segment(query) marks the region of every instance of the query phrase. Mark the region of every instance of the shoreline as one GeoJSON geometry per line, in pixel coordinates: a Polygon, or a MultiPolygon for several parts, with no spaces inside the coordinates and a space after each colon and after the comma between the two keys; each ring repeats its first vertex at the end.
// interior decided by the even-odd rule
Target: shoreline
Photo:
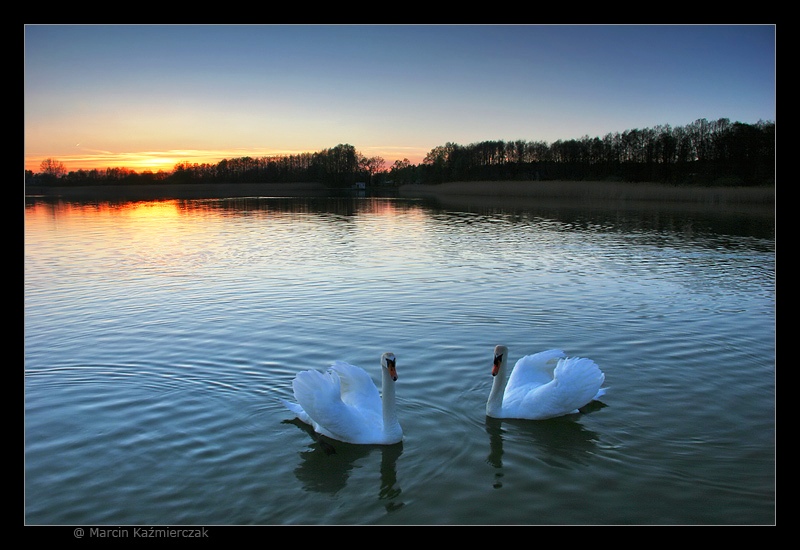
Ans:
{"type": "MultiPolygon", "coordinates": [[[[775,187],[709,187],[677,186],[653,183],[598,182],[576,181],[468,181],[437,184],[405,184],[395,188],[377,187],[379,196],[434,200],[446,207],[461,208],[495,207],[500,208],[542,207],[614,208],[704,210],[724,212],[736,211],[766,215],[775,215],[775,187]]],[[[326,197],[332,194],[351,193],[350,189],[330,189],[319,183],[305,182],[299,183],[162,184],[106,185],[69,187],[29,186],[25,187],[25,196],[68,200],[113,201],[177,200],[255,197],[326,197]]]]}
{"type": "Polygon", "coordinates": [[[774,187],[677,186],[657,183],[639,183],[553,180],[555,181],[478,181],[448,182],[436,185],[416,184],[408,184],[400,187],[401,194],[409,196],[419,194],[442,196],[464,195],[469,196],[518,197],[596,200],[617,200],[685,202],[723,202],[774,203],[774,187]]]}
{"type": "Polygon", "coordinates": [[[90,186],[25,186],[25,197],[36,196],[77,200],[131,200],[204,199],[254,197],[326,196],[331,190],[319,183],[307,182],[309,183],[251,183],[211,184],[207,183],[169,184],[102,185],[90,186]]]}

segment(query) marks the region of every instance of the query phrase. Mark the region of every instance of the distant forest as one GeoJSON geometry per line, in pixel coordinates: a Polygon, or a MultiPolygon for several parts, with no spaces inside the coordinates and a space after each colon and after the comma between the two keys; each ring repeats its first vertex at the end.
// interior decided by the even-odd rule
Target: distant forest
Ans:
{"type": "Polygon", "coordinates": [[[413,183],[433,184],[454,181],[549,180],[655,182],[685,185],[758,186],[775,184],[775,123],[760,121],[753,125],[722,119],[715,121],[700,119],[688,125],[673,127],[667,125],[608,134],[602,137],[560,140],[550,144],[539,141],[486,141],[465,145],[450,143],[432,149],[420,165],[413,165],[406,158],[388,167],[381,157],[366,158],[348,143],[318,152],[289,155],[224,159],[215,164],[179,162],[171,172],[137,172],[125,168],[67,171],[57,159],[43,160],[40,172],[24,171],[27,184],[62,186],[178,183],[270,183],[319,182],[334,188],[352,187],[356,182],[386,186],[413,183]]]}

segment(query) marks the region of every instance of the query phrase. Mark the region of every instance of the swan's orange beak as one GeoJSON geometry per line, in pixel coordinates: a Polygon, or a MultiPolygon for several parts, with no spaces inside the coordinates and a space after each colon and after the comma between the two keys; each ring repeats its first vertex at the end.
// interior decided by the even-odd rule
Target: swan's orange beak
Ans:
{"type": "Polygon", "coordinates": [[[502,354],[500,355],[496,355],[494,358],[492,369],[492,376],[496,376],[498,374],[499,370],[502,360],[502,354]]]}
{"type": "Polygon", "coordinates": [[[396,370],[396,365],[395,361],[393,361],[389,360],[388,362],[387,360],[387,367],[391,376],[394,382],[398,378],[396,370]]]}

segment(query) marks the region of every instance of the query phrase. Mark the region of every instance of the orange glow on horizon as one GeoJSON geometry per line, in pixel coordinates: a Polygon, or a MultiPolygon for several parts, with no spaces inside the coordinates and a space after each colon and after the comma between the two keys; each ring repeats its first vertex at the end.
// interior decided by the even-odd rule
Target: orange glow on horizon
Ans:
{"type": "Polygon", "coordinates": [[[191,164],[215,164],[224,158],[233,158],[253,155],[241,154],[237,151],[227,156],[216,152],[210,154],[198,151],[167,151],[165,152],[150,152],[123,154],[102,153],[98,154],[68,155],[26,156],[25,161],[25,169],[36,173],[40,172],[42,160],[51,158],[63,164],[67,172],[82,170],[105,170],[111,168],[125,168],[140,173],[148,171],[155,173],[160,171],[167,172],[172,172],[176,164],[183,162],[187,162],[191,164]]]}
{"type": "MultiPolygon", "coordinates": [[[[248,157],[254,158],[303,154],[314,151],[262,151],[242,150],[220,151],[178,150],[160,152],[120,153],[104,152],[90,152],[86,154],[54,155],[26,155],[24,168],[35,173],[41,172],[41,162],[49,157],[63,164],[67,172],[99,170],[114,168],[124,168],[140,173],[149,171],[155,173],[160,171],[171,173],[176,164],[186,162],[190,164],[216,164],[225,159],[248,157]]],[[[396,161],[407,159],[413,165],[420,164],[427,153],[419,149],[409,149],[405,152],[394,149],[381,150],[372,147],[369,151],[359,153],[368,157],[379,156],[385,160],[384,170],[390,170],[396,161]]]]}

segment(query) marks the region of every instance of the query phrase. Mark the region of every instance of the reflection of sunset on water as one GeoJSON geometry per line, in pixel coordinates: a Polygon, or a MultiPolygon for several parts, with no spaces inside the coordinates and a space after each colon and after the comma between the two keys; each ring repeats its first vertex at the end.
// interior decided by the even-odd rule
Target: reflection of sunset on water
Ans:
{"type": "Polygon", "coordinates": [[[146,274],[153,267],[165,274],[181,275],[216,263],[245,276],[251,271],[258,277],[263,262],[280,263],[290,269],[319,271],[322,278],[332,265],[346,260],[333,252],[357,239],[376,250],[363,268],[371,268],[397,261],[415,263],[431,245],[426,229],[426,214],[418,204],[383,198],[340,197],[319,202],[289,198],[238,197],[227,199],[190,200],[179,199],[131,202],[104,202],[86,203],[34,201],[26,207],[26,224],[35,235],[56,235],[55,230],[70,227],[85,234],[82,251],[75,251],[76,242],[38,241],[33,237],[26,239],[26,247],[65,247],[77,254],[87,256],[102,254],[116,258],[121,277],[146,274]],[[250,240],[253,217],[264,221],[258,228],[257,246],[241,244],[250,240]],[[309,239],[317,239],[319,245],[312,249],[301,246],[309,239]],[[409,251],[408,257],[398,258],[397,250],[409,251]],[[303,234],[309,237],[298,240],[297,236],[303,234]]]}
{"type": "MultiPolygon", "coordinates": [[[[178,212],[178,200],[173,200],[163,201],[129,202],[121,203],[100,202],[89,204],[82,204],[60,201],[56,203],[38,202],[27,206],[27,211],[32,213],[51,212],[53,216],[68,217],[75,215],[83,215],[91,213],[151,219],[162,219],[176,216],[178,212]]],[[[38,220],[38,215],[32,218],[38,220]]]]}

